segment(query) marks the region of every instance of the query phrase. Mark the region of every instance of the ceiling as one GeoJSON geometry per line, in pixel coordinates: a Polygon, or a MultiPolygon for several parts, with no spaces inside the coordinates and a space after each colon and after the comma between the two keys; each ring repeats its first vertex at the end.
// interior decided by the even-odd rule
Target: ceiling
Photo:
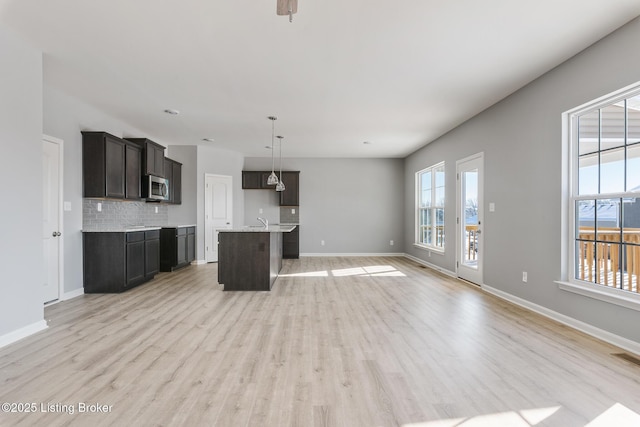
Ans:
{"type": "Polygon", "coordinates": [[[301,0],[291,24],[286,16],[276,16],[276,0],[90,0],[0,0],[0,25],[8,27],[44,53],[44,83],[65,92],[139,129],[144,135],[164,144],[207,145],[241,152],[247,156],[270,156],[265,146],[271,144],[271,123],[266,116],[277,115],[276,134],[284,135],[284,157],[405,157],[549,70],[640,14],[640,0],[457,0],[453,1],[433,0],[301,0]],[[180,115],[167,115],[164,109],[179,109],[180,115]]]}

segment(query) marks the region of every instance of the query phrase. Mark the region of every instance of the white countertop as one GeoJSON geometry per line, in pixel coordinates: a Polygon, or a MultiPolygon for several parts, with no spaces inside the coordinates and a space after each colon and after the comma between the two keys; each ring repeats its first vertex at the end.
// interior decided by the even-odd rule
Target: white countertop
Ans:
{"type": "Polygon", "coordinates": [[[103,228],[87,229],[82,230],[83,233],[94,233],[117,232],[131,232],[146,231],[159,230],[163,227],[159,226],[130,226],[132,227],[111,228],[107,227],[103,228]]]}
{"type": "Polygon", "coordinates": [[[169,225],[164,225],[160,228],[181,228],[192,227],[196,227],[196,224],[184,224],[178,225],[171,224],[169,225]]]}
{"type": "Polygon", "coordinates": [[[221,232],[289,232],[293,231],[296,227],[296,225],[273,224],[266,227],[261,225],[257,225],[245,226],[239,228],[223,229],[216,229],[216,231],[221,232]]]}

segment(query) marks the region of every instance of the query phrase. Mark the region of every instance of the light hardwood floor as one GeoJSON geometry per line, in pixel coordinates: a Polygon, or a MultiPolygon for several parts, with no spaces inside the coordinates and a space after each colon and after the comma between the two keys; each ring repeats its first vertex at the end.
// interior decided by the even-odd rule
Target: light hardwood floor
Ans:
{"type": "Polygon", "coordinates": [[[36,403],[36,413],[0,413],[0,425],[49,426],[67,425],[82,426],[258,426],[535,425],[582,426],[625,408],[640,413],[640,366],[611,355],[622,350],[493,297],[475,287],[437,273],[402,258],[308,258],[286,261],[272,292],[223,292],[217,281],[217,264],[190,267],[175,273],[161,273],[154,281],[120,295],[86,295],[45,308],[49,329],[0,350],[0,402],[36,403]],[[110,413],[78,413],[79,403],[111,405],[110,413]],[[56,412],[56,404],[74,408],[74,414],[56,412]],[[41,403],[50,408],[48,413],[41,412],[41,403]]]}

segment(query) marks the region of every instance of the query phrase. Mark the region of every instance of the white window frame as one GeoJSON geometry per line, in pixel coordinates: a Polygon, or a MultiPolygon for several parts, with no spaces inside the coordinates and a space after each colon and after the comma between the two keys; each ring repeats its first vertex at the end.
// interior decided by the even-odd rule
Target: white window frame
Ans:
{"type": "Polygon", "coordinates": [[[432,212],[432,217],[434,220],[432,226],[432,235],[436,237],[436,211],[440,209],[443,211],[443,230],[445,225],[444,221],[446,200],[446,184],[445,187],[445,199],[441,205],[436,204],[436,172],[441,169],[445,174],[445,162],[443,161],[423,169],[415,173],[415,232],[414,245],[415,247],[439,253],[444,253],[446,245],[446,235],[441,247],[434,244],[427,244],[420,241],[421,232],[420,217],[420,213],[421,209],[420,205],[421,199],[421,176],[425,173],[431,172],[431,180],[432,196],[431,205],[429,208],[432,212]]]}
{"type": "MultiPolygon", "coordinates": [[[[561,275],[560,280],[556,281],[560,289],[635,310],[640,312],[640,294],[619,289],[583,281],[576,277],[576,245],[575,200],[597,198],[603,196],[593,197],[578,195],[577,187],[579,168],[577,152],[578,117],[586,113],[626,99],[640,95],[640,82],[631,85],[570,110],[562,114],[562,174],[563,178],[562,193],[562,231],[561,246],[562,250],[561,275]]],[[[631,196],[640,197],[640,193],[629,193],[608,194],[608,198],[631,196]]]]}

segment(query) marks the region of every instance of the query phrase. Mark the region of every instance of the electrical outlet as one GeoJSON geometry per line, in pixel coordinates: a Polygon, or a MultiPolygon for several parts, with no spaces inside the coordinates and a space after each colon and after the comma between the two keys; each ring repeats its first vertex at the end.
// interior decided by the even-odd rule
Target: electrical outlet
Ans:
{"type": "Polygon", "coordinates": [[[156,215],[158,212],[158,208],[156,205],[155,210],[156,215]]]}
{"type": "Polygon", "coordinates": [[[296,209],[294,208],[291,209],[291,214],[295,215],[296,213],[296,209]]]}
{"type": "Polygon", "coordinates": [[[263,208],[259,208],[259,214],[263,214],[263,208]]]}
{"type": "Polygon", "coordinates": [[[522,274],[522,281],[526,283],[528,279],[528,276],[526,271],[523,271],[522,274]]]}
{"type": "Polygon", "coordinates": [[[393,246],[394,245],[394,241],[392,240],[390,240],[390,245],[393,246]]]}
{"type": "Polygon", "coordinates": [[[428,257],[431,257],[431,251],[428,252],[428,257]]]}
{"type": "Polygon", "coordinates": [[[324,246],[325,245],[325,241],[323,240],[321,240],[321,246],[324,246]]]}
{"type": "Polygon", "coordinates": [[[97,204],[97,211],[100,212],[102,211],[102,204],[103,203],[99,202],[97,204]]]}

